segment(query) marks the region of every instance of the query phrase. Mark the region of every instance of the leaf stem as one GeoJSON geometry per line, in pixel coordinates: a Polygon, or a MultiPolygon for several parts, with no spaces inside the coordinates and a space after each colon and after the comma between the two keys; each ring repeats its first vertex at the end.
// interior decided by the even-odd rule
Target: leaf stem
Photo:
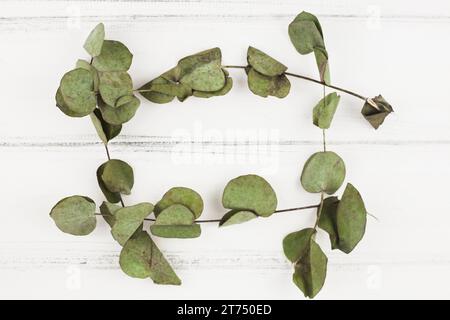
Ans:
{"type": "MultiPolygon", "coordinates": [[[[301,79],[308,81],[328,87],[345,93],[351,95],[364,101],[367,101],[369,98],[362,95],[354,92],[350,90],[339,87],[333,85],[327,84],[324,82],[313,78],[298,74],[287,72],[285,72],[285,75],[301,79]]],[[[229,65],[225,65],[227,66],[223,66],[223,68],[230,69],[245,69],[246,67],[247,66],[229,65]]]]}

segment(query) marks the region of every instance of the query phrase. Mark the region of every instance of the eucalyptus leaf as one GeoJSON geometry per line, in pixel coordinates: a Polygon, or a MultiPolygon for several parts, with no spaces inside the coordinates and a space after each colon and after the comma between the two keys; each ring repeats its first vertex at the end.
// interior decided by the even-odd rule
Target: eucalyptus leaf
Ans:
{"type": "Polygon", "coordinates": [[[104,168],[102,173],[101,178],[106,188],[111,192],[116,193],[120,193],[124,194],[129,195],[134,184],[134,176],[132,167],[125,162],[121,160],[116,159],[112,159],[104,163],[104,168]]]}
{"type": "Polygon", "coordinates": [[[255,213],[251,211],[237,210],[231,210],[223,216],[219,224],[219,227],[223,227],[232,225],[239,224],[252,220],[258,217],[255,213]]]}
{"type": "Polygon", "coordinates": [[[293,276],[293,281],[302,292],[304,293],[305,297],[314,298],[324,285],[326,276],[328,259],[319,246],[314,240],[311,239],[309,249],[295,264],[295,272],[293,276]]]}
{"type": "Polygon", "coordinates": [[[325,97],[317,104],[313,110],[313,123],[317,126],[322,129],[328,129],[330,126],[340,100],[340,96],[335,92],[329,94],[325,97]]]}
{"type": "Polygon", "coordinates": [[[99,76],[99,91],[102,98],[105,103],[112,107],[116,107],[118,99],[124,96],[132,96],[133,92],[133,87],[132,80],[129,74],[125,72],[102,72],[99,76]]]}
{"type": "Polygon", "coordinates": [[[116,221],[115,215],[118,210],[122,208],[123,207],[107,202],[103,202],[101,206],[100,207],[100,211],[104,219],[112,228],[115,223],[116,221]]]}
{"type": "Polygon", "coordinates": [[[301,176],[301,184],[306,191],[312,193],[319,193],[324,192],[328,194],[333,194],[340,188],[345,178],[346,171],[344,162],[336,153],[328,151],[326,152],[319,152],[312,155],[305,164],[301,176]]]}
{"type": "Polygon", "coordinates": [[[105,37],[105,29],[103,23],[99,23],[91,32],[86,40],[84,44],[84,49],[93,57],[100,55],[105,37]]]}
{"type": "Polygon", "coordinates": [[[190,210],[196,219],[200,217],[203,211],[204,206],[203,201],[200,195],[195,191],[191,189],[184,187],[174,187],[165,193],[162,198],[155,206],[154,212],[157,217],[163,210],[164,210],[175,204],[179,204],[184,206],[190,210]]]}
{"type": "Polygon", "coordinates": [[[77,117],[82,117],[90,114],[96,108],[96,99],[94,91],[94,80],[91,73],[85,69],[77,68],[65,74],[61,80],[60,87],[61,98],[64,106],[69,112],[65,112],[66,114],[77,117]]]}
{"type": "Polygon", "coordinates": [[[209,92],[197,91],[193,91],[193,96],[201,98],[208,98],[213,97],[226,95],[232,88],[233,86],[233,80],[232,78],[227,76],[225,86],[221,89],[217,91],[209,92]]]}
{"type": "Polygon", "coordinates": [[[93,61],[93,65],[98,71],[103,72],[115,72],[126,71],[130,68],[132,61],[133,56],[125,45],[118,41],[104,40],[100,55],[94,57],[93,61]]]}
{"type": "Polygon", "coordinates": [[[337,229],[339,237],[339,249],[347,254],[351,252],[361,240],[364,235],[366,226],[367,212],[364,203],[360,194],[356,188],[352,184],[348,183],[341,200],[337,208],[337,229]]]}
{"type": "Polygon", "coordinates": [[[96,223],[95,210],[96,206],[93,200],[87,197],[81,196],[72,196],[60,200],[52,209],[50,213],[51,218],[52,218],[57,226],[62,232],[78,236],[84,236],[89,234],[96,228],[96,223]]]}
{"type": "Polygon", "coordinates": [[[328,54],[326,50],[322,48],[315,48],[314,51],[315,56],[317,65],[319,72],[321,81],[328,85],[331,84],[330,70],[329,65],[328,58],[328,54]]]}
{"type": "Polygon", "coordinates": [[[247,53],[247,60],[250,66],[258,72],[266,76],[272,77],[282,75],[287,69],[287,67],[273,58],[261,51],[255,48],[250,46],[247,53]]]}
{"type": "Polygon", "coordinates": [[[76,68],[79,68],[84,69],[90,72],[93,78],[94,82],[94,91],[97,92],[98,92],[99,80],[99,76],[97,70],[88,62],[84,60],[80,59],[78,59],[76,64],[76,68]]]}
{"type": "Polygon", "coordinates": [[[290,39],[292,43],[296,49],[300,54],[305,55],[313,52],[315,48],[320,48],[325,49],[323,34],[320,24],[317,17],[307,12],[302,12],[290,23],[288,31],[290,39]]]}
{"type": "Polygon", "coordinates": [[[106,164],[107,163],[103,163],[97,170],[96,173],[98,184],[102,192],[107,200],[112,203],[116,203],[120,202],[121,198],[121,196],[119,192],[112,192],[108,189],[103,181],[102,177],[106,164]]]}
{"type": "Polygon", "coordinates": [[[139,89],[141,95],[148,100],[154,103],[163,104],[171,102],[175,98],[176,94],[169,94],[162,92],[156,90],[161,88],[155,86],[157,85],[163,85],[167,87],[177,86],[161,76],[147,83],[139,89]]]}
{"type": "Polygon", "coordinates": [[[380,95],[378,96],[367,100],[364,105],[361,112],[366,120],[371,124],[373,128],[378,129],[383,123],[385,119],[390,113],[394,111],[391,105],[380,95]]]}
{"type": "Polygon", "coordinates": [[[181,285],[181,281],[147,232],[143,231],[136,234],[126,243],[121,252],[119,262],[122,270],[131,277],[144,279],[149,277],[157,284],[181,285]]]}
{"type": "Polygon", "coordinates": [[[301,258],[306,255],[307,252],[310,248],[310,244],[312,237],[315,233],[315,229],[311,228],[307,228],[300,231],[291,233],[284,238],[283,243],[283,248],[285,256],[293,263],[297,262],[301,258]]]}
{"type": "Polygon", "coordinates": [[[280,98],[284,98],[289,94],[291,85],[287,77],[283,74],[279,76],[269,77],[262,74],[258,72],[255,69],[251,68],[248,71],[248,84],[249,88],[253,93],[262,97],[274,96],[280,98]]]}
{"type": "Polygon", "coordinates": [[[68,116],[73,117],[82,117],[86,115],[84,113],[80,113],[73,111],[69,108],[65,102],[63,97],[61,93],[61,89],[59,87],[55,95],[56,105],[62,112],[68,116]]]}
{"type": "Polygon", "coordinates": [[[225,76],[221,67],[221,52],[219,48],[212,48],[184,58],[179,61],[178,65],[180,72],[180,82],[188,86],[194,90],[209,92],[213,92],[222,89],[225,85],[225,76]]]}
{"type": "Polygon", "coordinates": [[[111,230],[111,233],[116,241],[122,246],[132,237],[142,224],[144,220],[153,210],[153,205],[149,203],[141,203],[136,205],[122,208],[117,210],[114,215],[116,221],[115,222],[111,230]]]}
{"type": "Polygon", "coordinates": [[[194,223],[194,214],[186,207],[179,204],[174,204],[165,209],[158,215],[155,223],[150,228],[153,235],[166,238],[195,238],[200,236],[201,232],[200,225],[194,223]]]}
{"type": "Polygon", "coordinates": [[[99,137],[105,145],[111,140],[121,133],[122,126],[120,125],[114,125],[110,124],[104,120],[100,110],[99,109],[95,109],[93,113],[90,114],[91,119],[97,133],[99,137]]]}
{"type": "Polygon", "coordinates": [[[236,210],[249,211],[253,212],[260,216],[267,217],[271,215],[275,212],[277,205],[277,198],[275,192],[269,183],[262,177],[255,175],[244,175],[231,180],[226,186],[223,193],[222,203],[225,208],[236,210]]]}
{"type": "Polygon", "coordinates": [[[118,126],[123,124],[131,120],[135,115],[140,105],[140,100],[134,96],[122,96],[116,103],[120,105],[116,107],[112,107],[106,104],[99,98],[99,108],[102,114],[103,119],[108,123],[114,125],[118,126]]]}
{"type": "Polygon", "coordinates": [[[329,197],[324,200],[321,208],[318,208],[318,212],[319,220],[318,226],[329,234],[332,249],[339,249],[339,237],[337,227],[337,209],[339,202],[338,197],[329,197]]]}

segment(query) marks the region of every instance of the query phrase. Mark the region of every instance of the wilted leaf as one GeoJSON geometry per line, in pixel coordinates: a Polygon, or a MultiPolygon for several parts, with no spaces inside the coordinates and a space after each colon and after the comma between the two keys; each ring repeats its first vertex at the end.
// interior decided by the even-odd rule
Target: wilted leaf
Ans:
{"type": "Polygon", "coordinates": [[[230,209],[255,212],[258,215],[265,217],[272,215],[275,211],[277,206],[277,198],[275,192],[269,183],[261,177],[256,175],[245,175],[236,178],[230,181],[225,188],[222,199],[222,203],[224,207],[230,209]]]}
{"type": "Polygon", "coordinates": [[[376,129],[383,123],[385,119],[393,110],[392,106],[380,95],[372,99],[367,100],[363,107],[361,112],[367,121],[376,129]]]}
{"type": "Polygon", "coordinates": [[[134,176],[132,167],[125,162],[121,160],[116,159],[112,159],[104,163],[104,167],[102,171],[101,178],[106,188],[111,192],[115,193],[130,194],[132,188],[134,184],[134,176]]]}
{"type": "Polygon", "coordinates": [[[130,68],[132,61],[133,56],[126,46],[119,41],[105,40],[102,47],[101,54],[93,58],[93,65],[98,71],[103,72],[115,72],[126,71],[130,68]]]}
{"type": "Polygon", "coordinates": [[[82,236],[90,234],[95,229],[96,225],[95,210],[96,206],[93,200],[87,197],[79,196],[71,196],[61,200],[51,209],[50,215],[55,222],[57,226],[62,232],[78,236],[82,236]]]}
{"type": "Polygon", "coordinates": [[[231,210],[223,216],[219,224],[219,227],[223,227],[243,223],[256,218],[258,217],[256,214],[250,211],[236,210],[231,210]]]}
{"type": "Polygon", "coordinates": [[[247,53],[247,58],[249,65],[259,73],[270,77],[282,75],[287,69],[287,67],[273,58],[261,51],[255,48],[250,46],[247,53]]]}
{"type": "Polygon", "coordinates": [[[99,98],[99,108],[102,114],[104,120],[110,124],[116,125],[120,125],[129,121],[135,116],[136,112],[140,105],[140,100],[134,96],[125,96],[120,98],[116,103],[120,106],[112,107],[106,104],[99,98]]]}
{"type": "Polygon", "coordinates": [[[326,276],[328,259],[319,246],[314,240],[311,240],[309,250],[299,259],[295,265],[295,272],[293,276],[293,281],[302,292],[304,293],[305,297],[314,298],[323,286],[326,276]]]}
{"type": "Polygon", "coordinates": [[[122,270],[131,277],[144,279],[149,277],[157,284],[163,284],[180,285],[181,281],[176,274],[168,262],[150,237],[147,232],[143,231],[133,236],[124,246],[121,253],[119,262],[122,270]]]}
{"type": "Polygon", "coordinates": [[[313,235],[316,231],[312,228],[308,228],[300,231],[291,233],[284,238],[283,243],[283,248],[285,256],[293,263],[297,262],[300,258],[304,256],[310,248],[310,243],[313,235]]]}
{"type": "Polygon", "coordinates": [[[149,203],[141,203],[136,205],[122,208],[117,210],[114,215],[116,221],[115,222],[111,230],[112,235],[116,241],[123,246],[131,237],[142,224],[144,220],[153,210],[153,205],[149,203]]]}
{"type": "Polygon", "coordinates": [[[337,208],[337,229],[339,237],[339,249],[346,253],[350,253],[356,246],[364,236],[366,226],[367,212],[363,201],[360,194],[354,186],[348,183],[341,200],[337,208]]]}
{"type": "Polygon", "coordinates": [[[116,221],[115,215],[118,210],[122,208],[123,207],[107,202],[103,202],[101,206],[100,207],[100,211],[104,219],[112,228],[115,223],[116,221]]]}
{"type": "Polygon", "coordinates": [[[320,101],[315,107],[313,111],[313,123],[317,126],[322,129],[328,129],[330,126],[334,116],[336,110],[340,100],[340,96],[335,92],[329,94],[324,98],[320,100],[320,101]]]}
{"type": "Polygon", "coordinates": [[[99,109],[95,109],[93,113],[90,114],[90,116],[95,128],[98,135],[104,144],[106,144],[115,137],[121,132],[122,126],[120,125],[114,125],[110,124],[104,120],[100,110],[99,109]]]}
{"type": "Polygon", "coordinates": [[[195,219],[199,218],[203,210],[204,205],[201,196],[195,191],[191,189],[183,187],[174,187],[165,193],[162,198],[155,206],[154,214],[157,216],[164,210],[175,204],[179,204],[184,206],[190,210],[193,214],[195,219]]]}
{"type": "Polygon", "coordinates": [[[60,88],[61,98],[63,102],[59,101],[63,106],[60,110],[66,109],[70,112],[64,112],[71,116],[82,117],[90,114],[95,108],[96,104],[96,99],[94,91],[94,81],[91,72],[80,68],[78,68],[65,74],[61,81],[60,88]]]}
{"type": "Polygon", "coordinates": [[[105,103],[111,107],[118,107],[117,103],[118,99],[124,96],[132,96],[133,90],[132,80],[129,74],[125,72],[104,72],[99,75],[100,82],[99,85],[99,91],[102,98],[105,103]]]}
{"type": "Polygon", "coordinates": [[[105,36],[105,31],[103,23],[99,23],[91,32],[86,40],[84,44],[84,49],[93,57],[100,55],[102,48],[105,36]]]}
{"type": "Polygon", "coordinates": [[[269,77],[259,73],[254,68],[250,68],[248,72],[248,84],[249,88],[253,93],[262,97],[274,96],[280,98],[284,98],[289,94],[291,85],[288,79],[284,74],[279,76],[269,77]]]}
{"type": "Polygon", "coordinates": [[[346,172],[343,160],[334,152],[326,151],[328,152],[319,152],[312,155],[307,161],[304,166],[301,177],[301,184],[307,192],[316,193],[326,192],[328,194],[333,194],[338,190],[344,181],[346,172]]]}
{"type": "Polygon", "coordinates": [[[337,229],[337,209],[339,202],[338,197],[329,197],[324,200],[321,212],[319,212],[320,208],[318,208],[318,212],[319,220],[318,226],[329,234],[332,249],[339,249],[339,237],[337,229]]]}
{"type": "Polygon", "coordinates": [[[322,48],[315,48],[314,51],[315,56],[320,76],[321,81],[328,85],[331,83],[330,74],[329,64],[328,59],[328,54],[326,50],[322,48]]]}

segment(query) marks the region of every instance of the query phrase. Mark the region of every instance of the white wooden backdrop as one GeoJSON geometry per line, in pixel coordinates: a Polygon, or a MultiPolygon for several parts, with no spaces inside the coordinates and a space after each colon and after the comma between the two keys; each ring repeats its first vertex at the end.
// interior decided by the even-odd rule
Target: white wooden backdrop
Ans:
{"type": "MultiPolygon", "coordinates": [[[[74,194],[88,195],[100,203],[102,196],[96,184],[95,170],[106,158],[88,117],[80,119],[68,118],[55,108],[54,94],[61,76],[74,65],[76,59],[86,57],[82,44],[90,29],[100,21],[105,22],[108,38],[122,40],[135,55],[131,72],[137,87],[174,65],[180,57],[215,46],[222,47],[224,64],[245,64],[247,46],[252,45],[269,53],[289,66],[291,71],[316,76],[317,72],[312,56],[300,56],[290,44],[286,27],[297,13],[305,9],[318,15],[324,28],[334,83],[371,96],[381,93],[392,103],[396,111],[377,132],[360,115],[361,101],[344,95],[328,136],[329,148],[341,154],[347,164],[349,180],[361,191],[368,209],[379,221],[370,218],[365,238],[351,256],[329,251],[326,234],[318,238],[329,256],[329,269],[326,284],[318,298],[450,298],[450,202],[448,198],[448,182],[450,178],[450,107],[448,98],[450,62],[450,3],[446,0],[423,1],[363,0],[304,1],[238,0],[81,1],[0,1],[0,196],[0,298],[248,298],[301,299],[302,295],[291,282],[291,267],[282,254],[281,241],[286,234],[312,224],[314,211],[280,214],[271,218],[221,230],[212,225],[204,226],[202,238],[187,241],[156,239],[184,282],[181,287],[156,286],[152,282],[128,278],[118,268],[119,246],[113,241],[103,220],[91,236],[78,238],[61,233],[48,216],[49,210],[60,198],[74,194]]],[[[283,100],[258,98],[248,91],[242,70],[232,70],[236,85],[228,96],[207,100],[191,98],[184,103],[159,105],[143,102],[136,116],[111,145],[111,154],[134,165],[136,182],[132,195],[125,202],[157,201],[169,187],[179,185],[193,187],[204,196],[206,208],[203,218],[220,218],[225,211],[220,204],[221,191],[230,178],[251,172],[264,175],[278,192],[280,209],[316,203],[319,197],[302,191],[299,181],[300,170],[307,157],[320,148],[321,131],[311,124],[311,108],[321,96],[321,87],[294,79],[290,96],[283,100]]]]}

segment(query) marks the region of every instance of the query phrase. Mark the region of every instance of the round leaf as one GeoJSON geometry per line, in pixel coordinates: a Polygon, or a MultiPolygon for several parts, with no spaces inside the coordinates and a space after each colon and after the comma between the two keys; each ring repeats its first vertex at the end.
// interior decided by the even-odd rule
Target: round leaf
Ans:
{"type": "Polygon", "coordinates": [[[105,167],[106,163],[104,163],[98,168],[96,173],[98,184],[102,192],[108,201],[112,203],[116,203],[120,202],[121,198],[121,196],[119,192],[111,192],[106,186],[103,181],[102,177],[105,167]]]}
{"type": "Polygon", "coordinates": [[[153,205],[149,203],[141,203],[136,205],[122,208],[117,210],[114,215],[115,219],[115,222],[111,230],[112,235],[116,241],[123,246],[135,233],[139,228],[142,224],[144,220],[153,210],[153,205]]]}
{"type": "Polygon", "coordinates": [[[261,74],[251,67],[248,72],[248,84],[249,88],[253,93],[262,97],[274,96],[280,98],[284,98],[289,94],[291,85],[288,79],[284,74],[280,76],[270,77],[261,74]]]}
{"type": "Polygon", "coordinates": [[[304,293],[305,297],[314,298],[324,285],[326,276],[328,259],[319,246],[315,241],[311,240],[309,249],[306,252],[295,265],[295,272],[293,276],[293,281],[302,292],[304,293]]]}
{"type": "Polygon", "coordinates": [[[255,48],[250,46],[247,53],[247,58],[249,65],[253,67],[256,71],[264,75],[272,77],[273,76],[277,76],[283,74],[287,69],[287,67],[263,52],[255,48]]]}
{"type": "Polygon", "coordinates": [[[232,210],[231,210],[223,216],[219,224],[219,227],[223,227],[232,225],[239,224],[249,221],[258,217],[256,214],[250,211],[232,210]]]}
{"type": "Polygon", "coordinates": [[[288,31],[290,39],[292,43],[298,52],[303,55],[313,52],[314,48],[325,48],[323,37],[322,29],[318,20],[315,16],[311,14],[306,12],[302,12],[290,23],[288,31]]]}
{"type": "Polygon", "coordinates": [[[306,254],[310,247],[310,243],[313,236],[316,230],[312,228],[308,228],[297,232],[294,232],[286,236],[283,241],[283,248],[285,255],[290,261],[294,263],[306,254]]]}
{"type": "Polygon", "coordinates": [[[84,69],[79,68],[66,73],[63,77],[60,84],[61,96],[64,102],[64,106],[75,116],[80,117],[88,115],[95,109],[96,103],[96,99],[94,91],[94,81],[91,72],[84,69]]]}
{"type": "Polygon", "coordinates": [[[116,107],[117,106],[118,99],[124,96],[131,96],[133,92],[132,80],[129,74],[125,72],[106,72],[100,73],[99,80],[100,80],[99,87],[99,91],[102,98],[105,103],[112,107],[116,107]]]}
{"type": "Polygon", "coordinates": [[[65,102],[63,97],[61,93],[61,89],[59,87],[58,89],[55,96],[56,101],[56,105],[62,112],[68,116],[73,117],[82,117],[86,115],[83,113],[78,113],[73,111],[69,108],[65,102]]]}
{"type": "Polygon", "coordinates": [[[162,211],[175,204],[179,204],[184,206],[188,208],[192,213],[194,215],[195,219],[199,218],[203,210],[204,205],[201,196],[195,191],[191,189],[183,187],[174,187],[164,194],[162,198],[155,206],[155,215],[158,216],[162,211]]]}
{"type": "Polygon", "coordinates": [[[131,277],[144,279],[150,277],[157,284],[181,285],[181,281],[156,245],[146,231],[141,231],[135,235],[126,243],[121,252],[119,262],[122,270],[131,277]]]}
{"type": "Polygon", "coordinates": [[[364,235],[366,226],[367,212],[361,196],[357,189],[352,184],[348,183],[337,209],[337,229],[339,237],[339,249],[346,253],[350,253],[362,239],[364,235]]]}
{"type": "Polygon", "coordinates": [[[135,116],[136,112],[140,105],[140,100],[134,96],[125,96],[117,99],[117,107],[112,107],[106,104],[99,98],[99,108],[102,114],[103,119],[109,124],[118,126],[131,120],[135,116]]]}
{"type": "Polygon", "coordinates": [[[72,196],[63,199],[56,204],[51,210],[50,215],[55,222],[58,228],[65,233],[66,233],[78,236],[82,236],[90,234],[96,227],[95,209],[96,207],[94,201],[89,198],[81,196],[72,196]]]}
{"type": "Polygon", "coordinates": [[[78,60],[76,64],[76,68],[79,68],[84,69],[90,72],[93,78],[94,82],[94,91],[96,92],[98,91],[99,79],[98,73],[96,69],[88,62],[80,59],[81,60],[78,60]]]}
{"type": "Polygon", "coordinates": [[[103,171],[101,175],[101,179],[107,189],[111,192],[115,193],[130,194],[132,188],[134,184],[134,176],[132,167],[122,160],[113,159],[104,163],[103,171]]]}
{"type": "Polygon", "coordinates": [[[166,238],[195,238],[200,236],[201,232],[200,226],[196,224],[194,226],[194,217],[192,212],[186,207],[182,205],[176,204],[165,209],[158,214],[156,221],[150,228],[153,235],[166,238]]]}
{"type": "Polygon", "coordinates": [[[225,188],[222,199],[222,203],[225,208],[246,211],[251,211],[260,216],[266,217],[271,215],[275,212],[277,205],[277,197],[271,185],[262,177],[255,175],[244,175],[236,178],[230,181],[225,188]]]}
{"type": "Polygon", "coordinates": [[[105,29],[103,23],[99,23],[91,32],[85,42],[84,45],[85,50],[93,57],[100,55],[102,48],[105,36],[105,29]]]}
{"type": "Polygon", "coordinates": [[[126,46],[119,41],[105,40],[102,47],[100,55],[94,57],[93,61],[93,65],[98,71],[103,72],[113,72],[126,71],[130,68],[132,61],[133,56],[126,46]]]}
{"type": "Polygon", "coordinates": [[[225,95],[232,89],[233,85],[233,79],[230,77],[226,77],[226,82],[225,86],[221,89],[217,91],[212,92],[194,91],[193,90],[193,94],[195,97],[204,98],[208,98],[217,96],[221,96],[225,95]]]}
{"type": "Polygon", "coordinates": [[[305,190],[311,193],[318,193],[325,192],[328,194],[333,194],[340,188],[345,178],[346,171],[344,162],[336,153],[327,151],[328,152],[319,152],[312,155],[305,163],[301,177],[301,184],[305,190]]]}
{"type": "Polygon", "coordinates": [[[328,129],[330,126],[340,100],[340,96],[335,92],[329,94],[318,103],[313,110],[313,123],[317,126],[322,129],[328,129]]]}

